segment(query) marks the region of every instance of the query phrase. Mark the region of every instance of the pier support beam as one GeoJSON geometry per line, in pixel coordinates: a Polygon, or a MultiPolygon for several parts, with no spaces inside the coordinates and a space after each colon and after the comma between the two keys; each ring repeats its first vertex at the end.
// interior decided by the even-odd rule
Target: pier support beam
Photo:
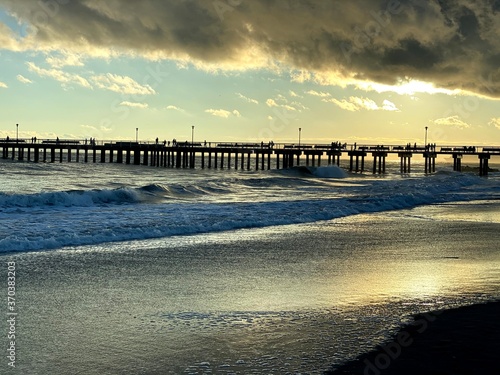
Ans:
{"type": "Polygon", "coordinates": [[[490,155],[486,153],[482,153],[478,155],[480,163],[479,168],[479,175],[482,176],[488,176],[489,170],[489,165],[488,167],[490,156],[490,155]]]}
{"type": "Polygon", "coordinates": [[[121,164],[123,163],[123,151],[122,149],[118,149],[117,152],[117,158],[116,163],[121,164]]]}
{"type": "Polygon", "coordinates": [[[425,159],[425,173],[431,173],[435,172],[435,160],[437,156],[437,154],[433,152],[424,152],[423,156],[425,159]]]}
{"type": "Polygon", "coordinates": [[[454,153],[453,156],[453,162],[454,162],[453,166],[453,170],[459,172],[463,171],[462,170],[461,162],[462,160],[463,155],[458,153],[454,153]]]}
{"type": "Polygon", "coordinates": [[[400,159],[400,172],[403,173],[410,173],[411,171],[411,163],[412,153],[410,152],[401,152],[397,154],[400,159]]]}
{"type": "Polygon", "coordinates": [[[247,170],[250,170],[251,158],[251,152],[248,152],[247,155],[247,170]]]}
{"type": "Polygon", "coordinates": [[[381,151],[376,151],[371,153],[374,158],[373,169],[374,174],[378,172],[378,174],[382,174],[386,172],[386,162],[387,152],[381,151]]]}
{"type": "MultiPolygon", "coordinates": [[[[354,157],[355,159],[355,171],[358,172],[360,171],[360,157],[361,159],[361,172],[365,171],[364,170],[366,153],[365,151],[355,150],[348,152],[349,160],[349,168],[350,172],[354,172],[354,157]]],[[[340,155],[338,155],[338,159],[337,163],[339,163],[340,157],[340,155]]]]}

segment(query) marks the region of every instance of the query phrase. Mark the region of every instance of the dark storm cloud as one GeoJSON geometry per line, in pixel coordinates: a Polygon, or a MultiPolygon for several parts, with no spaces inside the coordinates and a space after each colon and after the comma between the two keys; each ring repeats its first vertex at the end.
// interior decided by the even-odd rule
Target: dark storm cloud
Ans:
{"type": "Polygon", "coordinates": [[[45,47],[66,45],[74,49],[89,47],[131,51],[141,54],[156,54],[167,58],[186,57],[199,62],[215,64],[233,64],[244,68],[249,56],[256,51],[270,61],[277,61],[290,68],[378,82],[386,84],[393,84],[405,79],[429,81],[442,88],[467,90],[492,97],[500,97],[500,0],[433,0],[362,0],[340,1],[314,0],[144,0],[140,1],[118,0],[54,0],[34,1],[0,0],[0,4],[23,20],[36,26],[38,42],[45,47]]]}

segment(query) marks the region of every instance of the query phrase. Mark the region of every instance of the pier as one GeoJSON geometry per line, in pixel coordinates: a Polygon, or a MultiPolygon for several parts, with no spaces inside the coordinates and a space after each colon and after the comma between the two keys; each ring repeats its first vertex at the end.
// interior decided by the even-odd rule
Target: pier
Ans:
{"type": "Polygon", "coordinates": [[[453,171],[462,171],[462,160],[464,156],[477,156],[479,176],[488,176],[489,160],[494,156],[500,157],[500,147],[450,146],[442,146],[392,145],[388,146],[374,145],[341,144],[337,142],[329,144],[277,144],[271,143],[185,142],[159,142],[106,141],[63,139],[6,139],[0,140],[3,159],[8,159],[32,162],[120,163],[169,168],[185,168],[253,170],[285,169],[297,166],[340,165],[341,159],[347,157],[349,161],[349,172],[363,173],[366,169],[366,159],[371,158],[373,163],[370,169],[373,174],[384,174],[386,170],[386,158],[390,155],[397,155],[400,160],[400,173],[411,173],[411,161],[414,156],[424,157],[424,173],[432,173],[436,171],[436,158],[441,155],[453,158],[453,171]]]}

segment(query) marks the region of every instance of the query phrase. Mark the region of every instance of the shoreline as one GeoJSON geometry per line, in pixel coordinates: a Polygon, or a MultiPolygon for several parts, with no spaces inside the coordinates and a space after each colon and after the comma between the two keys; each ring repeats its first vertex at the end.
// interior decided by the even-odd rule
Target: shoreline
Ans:
{"type": "Polygon", "coordinates": [[[350,361],[324,372],[325,375],[343,375],[354,374],[377,375],[389,375],[404,374],[408,375],[435,374],[458,374],[479,375],[496,374],[498,370],[498,338],[500,334],[500,323],[497,318],[500,314],[500,300],[483,304],[478,304],[446,310],[440,310],[414,315],[414,321],[400,328],[390,341],[350,361]]]}

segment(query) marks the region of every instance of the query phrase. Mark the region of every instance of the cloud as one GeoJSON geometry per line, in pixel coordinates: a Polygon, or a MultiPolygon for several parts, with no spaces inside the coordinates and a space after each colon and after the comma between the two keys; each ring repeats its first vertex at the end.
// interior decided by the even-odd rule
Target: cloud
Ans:
{"type": "Polygon", "coordinates": [[[270,98],[266,100],[266,105],[269,107],[282,108],[287,111],[297,111],[301,112],[302,110],[309,109],[302,104],[302,103],[295,101],[291,103],[289,103],[288,99],[284,96],[280,94],[278,94],[274,99],[270,98]]]}
{"type": "Polygon", "coordinates": [[[277,107],[278,105],[274,99],[273,99],[270,98],[266,100],[266,105],[270,107],[277,107]]]}
{"type": "Polygon", "coordinates": [[[345,99],[339,100],[335,98],[323,99],[321,101],[333,103],[342,109],[349,111],[372,110],[397,111],[399,111],[395,104],[385,99],[380,107],[373,99],[358,97],[351,96],[348,100],[345,99]]]}
{"type": "Polygon", "coordinates": [[[84,66],[84,64],[81,60],[81,55],[72,53],[70,52],[64,51],[58,56],[48,56],[45,61],[54,68],[61,68],[65,66],[84,66]]]}
{"type": "Polygon", "coordinates": [[[19,74],[19,75],[16,76],[17,80],[20,81],[20,82],[25,84],[29,84],[34,83],[31,80],[19,74]]]}
{"type": "Polygon", "coordinates": [[[115,92],[122,94],[133,95],[153,95],[157,93],[149,84],[142,85],[130,77],[118,75],[110,73],[90,76],[89,79],[77,74],[68,72],[55,68],[47,69],[39,67],[32,62],[28,62],[27,64],[30,71],[42,77],[48,77],[60,82],[65,86],[71,84],[75,84],[92,90],[94,86],[98,88],[115,92]]]}
{"type": "Polygon", "coordinates": [[[205,112],[217,117],[225,118],[229,118],[230,116],[241,117],[240,111],[234,110],[232,112],[222,109],[206,109],[205,112]]]}
{"type": "Polygon", "coordinates": [[[300,111],[303,110],[305,110],[310,109],[302,104],[302,103],[295,101],[290,104],[300,111]]]}
{"type": "Polygon", "coordinates": [[[493,126],[500,130],[500,117],[498,118],[492,118],[490,122],[489,121],[489,125],[493,126]]]}
{"type": "Polygon", "coordinates": [[[314,96],[325,98],[326,97],[330,97],[331,95],[330,93],[320,92],[318,92],[314,90],[310,90],[305,93],[314,96]]]}
{"type": "Polygon", "coordinates": [[[340,100],[333,98],[326,100],[323,101],[327,101],[333,103],[342,109],[349,111],[356,111],[360,109],[354,104],[344,99],[340,100]]]}
{"type": "Polygon", "coordinates": [[[185,112],[185,110],[179,107],[173,105],[169,105],[165,108],[168,110],[172,110],[181,112],[185,112]]]}
{"type": "Polygon", "coordinates": [[[79,126],[85,129],[87,129],[91,131],[111,132],[112,130],[112,128],[109,128],[103,125],[102,125],[98,128],[94,126],[85,124],[83,124],[79,126]]]}
{"type": "Polygon", "coordinates": [[[399,111],[399,110],[394,103],[393,103],[388,100],[385,100],[383,101],[382,110],[389,111],[399,111]]]}
{"type": "Polygon", "coordinates": [[[0,88],[8,88],[8,85],[0,81],[0,88]]]}
{"type": "Polygon", "coordinates": [[[110,73],[98,75],[91,77],[92,82],[99,88],[107,90],[124,94],[137,95],[151,95],[156,94],[155,90],[149,85],[142,85],[137,82],[133,79],[127,76],[122,76],[110,73]]]}
{"type": "MultiPolygon", "coordinates": [[[[16,16],[21,24],[31,24],[33,32],[25,37],[13,36],[7,27],[0,22],[0,41],[3,48],[13,50],[63,51],[106,57],[126,54],[154,59],[171,59],[183,64],[192,64],[198,68],[238,70],[263,68],[275,71],[289,70],[291,81],[302,82],[310,80],[340,86],[364,84],[367,89],[375,89],[372,83],[390,88],[412,81],[426,82],[448,94],[457,90],[500,99],[500,39],[497,34],[500,27],[500,3],[496,0],[481,1],[455,0],[426,1],[418,0],[357,0],[337,2],[318,0],[256,0],[239,2],[226,11],[214,5],[222,2],[189,0],[169,1],[144,0],[140,3],[124,0],[103,1],[93,0],[53,1],[50,13],[36,1],[0,0],[0,6],[16,16]],[[46,17],[34,17],[45,12],[46,17]]],[[[430,87],[419,86],[417,90],[426,90],[430,87]]]]}
{"type": "Polygon", "coordinates": [[[92,88],[91,84],[83,77],[77,74],[70,73],[57,69],[47,69],[41,68],[37,66],[32,62],[28,62],[27,64],[30,71],[42,77],[46,77],[54,79],[64,85],[71,84],[76,84],[83,87],[88,88],[92,88]]]}
{"type": "Polygon", "coordinates": [[[142,103],[126,101],[122,101],[119,105],[121,106],[125,106],[135,108],[146,109],[150,106],[146,103],[142,103]]]}
{"type": "Polygon", "coordinates": [[[438,125],[454,127],[461,129],[469,128],[472,126],[460,119],[461,118],[457,115],[453,115],[455,116],[444,117],[446,118],[440,118],[433,121],[434,124],[438,125]]]}
{"type": "Polygon", "coordinates": [[[242,99],[250,103],[256,104],[260,104],[259,103],[257,100],[250,98],[249,98],[245,96],[240,93],[236,93],[237,96],[242,99]]]}

